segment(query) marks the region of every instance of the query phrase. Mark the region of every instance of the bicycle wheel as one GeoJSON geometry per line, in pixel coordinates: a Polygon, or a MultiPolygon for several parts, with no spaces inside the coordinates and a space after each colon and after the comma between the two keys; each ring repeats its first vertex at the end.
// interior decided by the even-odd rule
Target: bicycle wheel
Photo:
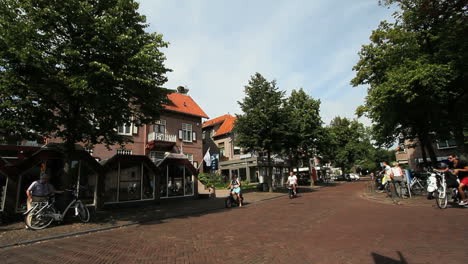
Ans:
{"type": "Polygon", "coordinates": [[[90,218],[90,214],[88,209],[80,200],[77,204],[78,215],[81,221],[85,223],[89,222],[90,218]]]}
{"type": "Polygon", "coordinates": [[[51,206],[40,211],[40,208],[30,211],[25,217],[25,224],[31,229],[35,230],[39,230],[43,229],[47,227],[51,224],[54,219],[53,214],[55,214],[55,210],[51,206]]]}
{"type": "Polygon", "coordinates": [[[227,208],[231,208],[232,206],[232,201],[230,197],[227,197],[225,200],[225,207],[227,208]]]}
{"type": "Polygon", "coordinates": [[[436,193],[436,200],[437,206],[441,209],[442,209],[446,208],[448,200],[446,191],[445,186],[441,186],[436,190],[435,195],[436,193]]]}

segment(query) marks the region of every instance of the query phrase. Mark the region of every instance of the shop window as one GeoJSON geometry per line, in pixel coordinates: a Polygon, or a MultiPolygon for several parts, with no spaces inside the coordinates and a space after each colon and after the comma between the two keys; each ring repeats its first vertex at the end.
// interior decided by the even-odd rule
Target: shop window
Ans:
{"type": "Polygon", "coordinates": [[[119,188],[119,201],[123,201],[140,200],[141,198],[141,163],[125,162],[120,162],[119,188]]]}
{"type": "Polygon", "coordinates": [[[163,167],[163,168],[160,173],[161,173],[159,179],[160,177],[160,197],[167,197],[168,195],[167,188],[168,190],[168,180],[167,182],[168,176],[168,166],[163,167]]]}
{"type": "Polygon", "coordinates": [[[109,169],[105,176],[104,201],[107,203],[117,202],[118,201],[117,197],[118,193],[117,191],[118,187],[118,163],[115,163],[113,167],[109,168],[109,169]]]}
{"type": "Polygon", "coordinates": [[[189,195],[190,196],[194,194],[194,185],[192,172],[188,169],[186,167],[185,172],[185,179],[184,183],[185,189],[185,195],[189,195]]]}
{"type": "MultiPolygon", "coordinates": [[[[39,180],[41,161],[31,168],[20,175],[20,179],[18,185],[16,211],[22,211],[26,210],[26,199],[27,201],[26,192],[27,189],[34,181],[39,180]]],[[[56,189],[61,190],[71,186],[65,185],[64,179],[66,180],[65,174],[63,172],[63,161],[58,159],[52,159],[46,161],[46,169],[45,173],[49,176],[49,183],[53,185],[56,189]]]]}
{"type": "Polygon", "coordinates": [[[98,174],[87,165],[82,162],[81,164],[80,171],[78,198],[84,203],[88,205],[94,205],[98,174]]]}
{"type": "Polygon", "coordinates": [[[183,196],[184,194],[184,166],[182,165],[176,165],[170,164],[172,165],[168,165],[168,195],[169,197],[176,196],[183,196]]]}
{"type": "Polygon", "coordinates": [[[143,199],[154,199],[155,181],[155,176],[153,172],[145,165],[143,168],[142,187],[142,191],[143,199]]]}
{"type": "Polygon", "coordinates": [[[6,191],[7,183],[8,179],[7,176],[1,173],[0,174],[0,212],[4,210],[5,203],[6,191]]]}
{"type": "Polygon", "coordinates": [[[247,180],[247,173],[246,168],[240,168],[239,171],[239,176],[241,181],[243,181],[247,180]]]}

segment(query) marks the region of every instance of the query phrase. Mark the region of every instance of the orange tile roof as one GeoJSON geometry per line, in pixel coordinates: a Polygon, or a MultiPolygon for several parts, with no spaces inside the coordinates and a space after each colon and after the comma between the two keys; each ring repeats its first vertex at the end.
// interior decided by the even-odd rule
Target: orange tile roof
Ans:
{"type": "Polygon", "coordinates": [[[234,124],[237,118],[232,116],[226,119],[225,120],[214,136],[218,136],[226,134],[232,132],[233,128],[234,128],[234,124]]]}
{"type": "Polygon", "coordinates": [[[202,128],[205,128],[214,125],[218,123],[224,122],[227,118],[231,118],[234,117],[229,114],[227,114],[210,120],[205,121],[202,126],[202,128]]]}
{"type": "Polygon", "coordinates": [[[197,116],[204,118],[208,118],[207,114],[205,113],[191,97],[187,95],[178,93],[174,93],[168,94],[168,99],[169,97],[170,102],[168,105],[164,105],[165,109],[168,110],[182,113],[197,116]]]}

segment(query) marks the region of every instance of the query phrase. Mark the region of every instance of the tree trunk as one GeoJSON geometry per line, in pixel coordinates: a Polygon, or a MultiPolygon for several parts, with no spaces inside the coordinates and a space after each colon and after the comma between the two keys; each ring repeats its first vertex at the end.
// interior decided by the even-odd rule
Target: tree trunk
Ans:
{"type": "Polygon", "coordinates": [[[418,138],[420,146],[422,156],[423,160],[423,166],[425,167],[427,164],[427,156],[425,142],[425,135],[421,134],[423,133],[418,133],[418,138]]]}
{"type": "Polygon", "coordinates": [[[268,151],[267,158],[268,173],[267,174],[267,182],[269,190],[269,192],[273,192],[272,181],[272,174],[271,157],[271,151],[268,151]]]}
{"type": "Polygon", "coordinates": [[[62,178],[63,188],[69,188],[78,183],[74,182],[73,183],[72,170],[72,165],[73,155],[75,151],[75,140],[72,138],[67,138],[64,145],[64,164],[62,178]]]}
{"type": "Polygon", "coordinates": [[[435,153],[434,147],[431,140],[428,137],[427,142],[427,147],[431,161],[432,166],[435,168],[437,165],[437,157],[435,153]]]}
{"type": "Polygon", "coordinates": [[[315,182],[314,184],[313,172],[315,168],[314,164],[315,164],[314,160],[309,158],[309,165],[310,181],[311,181],[310,186],[314,186],[315,182]]]}

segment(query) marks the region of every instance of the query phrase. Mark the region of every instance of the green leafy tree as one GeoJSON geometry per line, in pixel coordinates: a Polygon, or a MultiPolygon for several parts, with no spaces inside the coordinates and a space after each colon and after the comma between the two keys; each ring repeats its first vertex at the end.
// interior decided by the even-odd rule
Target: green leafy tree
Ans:
{"type": "Polygon", "coordinates": [[[468,99],[466,86],[468,74],[468,28],[466,8],[466,0],[388,0],[381,2],[385,5],[397,4],[400,9],[395,15],[396,23],[382,22],[370,37],[371,43],[363,46],[359,54],[360,60],[353,68],[357,73],[351,84],[355,86],[365,84],[369,86],[365,104],[357,109],[358,115],[367,115],[375,124],[373,130],[377,142],[388,146],[400,138],[413,140],[418,138],[423,150],[427,149],[432,161],[436,160],[432,143],[434,139],[444,139],[455,136],[460,153],[466,152],[465,145],[468,120],[466,111],[463,110],[468,99]]]}
{"type": "Polygon", "coordinates": [[[369,139],[366,135],[364,126],[356,120],[350,120],[346,118],[342,118],[338,116],[332,120],[328,129],[331,137],[333,139],[330,143],[330,149],[328,154],[331,161],[334,165],[340,167],[343,172],[348,171],[359,161],[367,157],[372,147],[369,139]]]}
{"type": "MultiPolygon", "coordinates": [[[[294,160],[297,167],[300,159],[309,164],[309,160],[314,157],[317,153],[321,138],[322,122],[319,111],[320,111],[320,100],[313,98],[305,93],[302,88],[297,91],[293,90],[287,101],[285,108],[287,115],[287,126],[283,140],[284,141],[283,145],[291,160],[294,160]]],[[[314,184],[313,179],[311,179],[311,184],[314,184]]]]}
{"type": "Polygon", "coordinates": [[[266,179],[271,193],[272,191],[272,170],[271,155],[278,152],[282,149],[282,145],[286,122],[284,107],[284,92],[279,91],[275,81],[268,82],[260,73],[255,73],[251,78],[245,88],[245,96],[243,100],[239,102],[243,115],[237,115],[237,119],[235,125],[236,140],[238,145],[243,147],[250,151],[261,151],[267,153],[268,173],[266,179]]]}
{"type": "Polygon", "coordinates": [[[164,66],[165,57],[161,49],[168,46],[160,34],[146,32],[146,18],[138,13],[138,3],[132,0],[0,0],[0,130],[7,135],[15,134],[25,139],[38,134],[44,137],[53,137],[62,138],[65,142],[67,154],[72,152],[76,142],[115,144],[128,142],[129,138],[116,134],[116,127],[131,122],[138,126],[156,120],[162,109],[162,103],[166,102],[167,90],[160,87],[167,81],[165,75],[169,70],[164,66]]]}

